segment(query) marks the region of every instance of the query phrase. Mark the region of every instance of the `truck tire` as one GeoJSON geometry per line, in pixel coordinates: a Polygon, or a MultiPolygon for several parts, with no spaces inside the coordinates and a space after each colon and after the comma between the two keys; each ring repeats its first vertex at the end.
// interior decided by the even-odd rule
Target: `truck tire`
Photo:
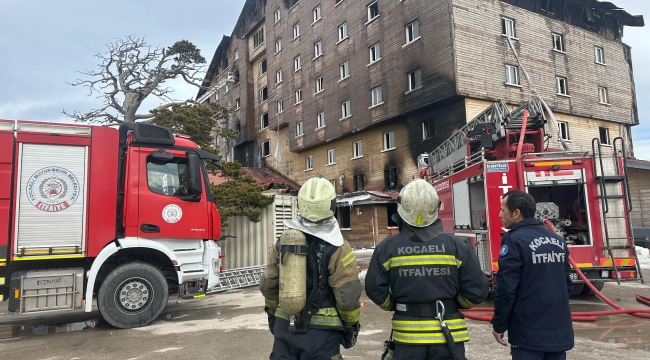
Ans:
{"type": "Polygon", "coordinates": [[[574,286],[572,292],[571,296],[573,297],[581,295],[581,294],[586,287],[584,283],[574,283],[573,286],[574,286]]]}
{"type": "Polygon", "coordinates": [[[140,262],[133,262],[119,266],[110,272],[100,287],[98,295],[98,305],[101,315],[108,323],[117,328],[132,328],[145,326],[151,323],[159,316],[166,306],[168,301],[168,286],[164,276],[157,268],[149,264],[140,262]]]}
{"type": "MultiPolygon", "coordinates": [[[[580,294],[580,295],[587,296],[592,296],[596,294],[594,293],[585,283],[584,288],[580,294]]],[[[598,291],[602,291],[602,290],[604,286],[604,281],[591,281],[594,286],[598,291]]]]}

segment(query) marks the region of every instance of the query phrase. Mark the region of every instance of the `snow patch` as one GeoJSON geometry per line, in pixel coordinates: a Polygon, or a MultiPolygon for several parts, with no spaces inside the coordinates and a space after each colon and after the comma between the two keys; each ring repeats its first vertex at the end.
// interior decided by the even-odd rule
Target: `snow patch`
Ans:
{"type": "Polygon", "coordinates": [[[364,270],[359,273],[359,280],[363,283],[365,282],[366,274],[367,274],[367,270],[364,270]]]}
{"type": "Polygon", "coordinates": [[[376,249],[370,248],[363,248],[361,249],[353,249],[353,250],[355,254],[359,254],[370,253],[370,254],[374,253],[374,250],[376,249]]]}
{"type": "Polygon", "coordinates": [[[219,319],[199,320],[179,322],[158,321],[146,327],[136,328],[133,330],[148,332],[156,336],[197,332],[209,330],[219,330],[227,332],[238,329],[257,330],[268,330],[268,320],[266,314],[249,314],[235,317],[228,319],[219,319]]]}
{"type": "Polygon", "coordinates": [[[639,261],[640,267],[643,269],[650,270],[650,249],[645,248],[637,246],[636,245],[636,250],[639,261]]]}

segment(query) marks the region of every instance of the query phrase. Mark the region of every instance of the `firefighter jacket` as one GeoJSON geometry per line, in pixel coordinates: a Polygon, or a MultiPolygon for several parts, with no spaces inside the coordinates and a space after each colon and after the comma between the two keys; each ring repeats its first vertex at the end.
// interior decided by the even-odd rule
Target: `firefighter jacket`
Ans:
{"type": "Polygon", "coordinates": [[[456,343],[470,340],[464,318],[458,307],[471,308],[484,301],[488,291],[488,282],[480,267],[478,257],[462,239],[443,233],[442,222],[438,220],[428,227],[416,228],[402,222],[400,226],[400,234],[386,238],[377,247],[372,257],[365,281],[366,292],[369,298],[386,311],[395,311],[392,321],[393,337],[394,341],[405,344],[418,345],[445,344],[445,340],[439,321],[435,319],[437,314],[436,301],[441,300],[445,306],[445,321],[456,343]]]}
{"type": "MultiPolygon", "coordinates": [[[[360,321],[360,303],[361,285],[355,255],[349,243],[345,240],[342,246],[337,247],[309,234],[305,234],[310,254],[308,259],[315,259],[319,270],[317,284],[313,280],[313,271],[311,266],[307,265],[307,299],[314,288],[318,287],[314,301],[317,313],[311,316],[309,328],[333,328],[342,330],[344,326],[352,326],[360,321]]],[[[260,289],[265,298],[265,307],[270,315],[274,314],[277,319],[288,320],[288,314],[279,307],[279,292],[278,241],[275,245],[270,247],[267,265],[260,284],[260,289]]],[[[306,303],[306,307],[311,305],[306,303]]]]}
{"type": "Polygon", "coordinates": [[[570,277],[570,267],[568,261],[569,252],[564,239],[539,224],[536,219],[527,219],[518,223],[508,232],[503,234],[497,276],[497,288],[494,307],[493,327],[496,332],[502,333],[508,330],[508,339],[511,344],[528,350],[544,352],[560,352],[572,349],[574,344],[574,335],[569,300],[573,287],[570,277]]]}

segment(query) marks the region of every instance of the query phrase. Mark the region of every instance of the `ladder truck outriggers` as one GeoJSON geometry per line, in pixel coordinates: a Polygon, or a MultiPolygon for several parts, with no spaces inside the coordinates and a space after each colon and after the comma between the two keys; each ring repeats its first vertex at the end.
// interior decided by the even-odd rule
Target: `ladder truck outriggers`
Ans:
{"type": "Polygon", "coordinates": [[[128,328],[148,325],[160,315],[172,295],[187,298],[201,297],[220,285],[222,252],[217,242],[221,237],[220,216],[210,190],[205,162],[218,165],[219,158],[201,149],[185,135],[174,134],[167,128],[145,123],[124,123],[117,129],[107,127],[0,120],[0,300],[8,301],[8,311],[22,314],[51,312],[92,311],[94,297],[102,317],[115,327],[128,328]]]}
{"type": "MultiPolygon", "coordinates": [[[[536,202],[536,217],[540,222],[550,220],[556,232],[565,238],[573,258],[590,281],[600,290],[606,282],[643,281],[634,245],[630,213],[632,206],[626,172],[626,147],[622,138],[618,137],[609,145],[602,144],[598,138],[592,139],[592,152],[551,150],[546,147],[551,136],[541,101],[528,101],[512,112],[504,102],[496,102],[477,116],[430,153],[418,156],[419,175],[430,182],[438,192],[442,203],[439,213],[445,230],[465,239],[477,253],[484,273],[489,277],[491,290],[495,289],[495,279],[501,242],[501,234],[505,232],[499,216],[501,198],[507,191],[520,189],[532,195],[536,202]]],[[[591,291],[572,270],[571,276],[575,283],[574,294],[591,295],[591,291]]]]}

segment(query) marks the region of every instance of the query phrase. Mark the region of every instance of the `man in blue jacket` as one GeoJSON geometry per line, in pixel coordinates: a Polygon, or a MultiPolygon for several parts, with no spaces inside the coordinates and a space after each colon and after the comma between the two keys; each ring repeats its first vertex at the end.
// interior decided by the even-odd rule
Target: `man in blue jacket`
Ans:
{"type": "Polygon", "coordinates": [[[502,238],[497,276],[497,285],[494,316],[492,320],[494,336],[497,342],[506,346],[503,336],[507,329],[513,360],[566,360],[566,352],[574,347],[574,337],[569,300],[573,287],[570,277],[569,253],[565,240],[541,225],[535,218],[536,204],[532,196],[522,191],[517,190],[506,193],[502,198],[500,215],[504,228],[509,230],[502,238]]]}

